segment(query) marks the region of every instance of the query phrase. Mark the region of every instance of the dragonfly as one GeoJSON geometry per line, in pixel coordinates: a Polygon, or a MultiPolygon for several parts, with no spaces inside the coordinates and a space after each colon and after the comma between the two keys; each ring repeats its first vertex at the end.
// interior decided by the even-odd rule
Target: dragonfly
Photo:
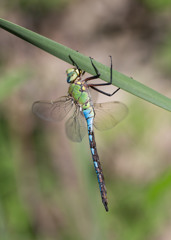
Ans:
{"type": "Polygon", "coordinates": [[[102,202],[106,211],[109,211],[108,205],[107,192],[103,173],[96,146],[95,136],[94,131],[94,127],[99,130],[106,130],[114,127],[118,123],[126,116],[127,112],[127,107],[123,103],[116,101],[112,102],[98,103],[93,103],[90,91],[90,87],[91,88],[100,93],[109,96],[113,96],[121,88],[117,88],[113,93],[108,93],[98,88],[100,86],[111,85],[113,77],[112,74],[112,58],[110,55],[110,81],[106,83],[93,83],[89,81],[100,78],[100,73],[93,61],[93,58],[90,57],[91,64],[95,72],[95,75],[83,79],[83,75],[85,74],[85,71],[81,70],[77,64],[69,54],[69,58],[72,63],[73,67],[66,70],[67,78],[67,83],[69,83],[68,96],[63,96],[54,101],[45,101],[43,100],[34,102],[32,108],[33,113],[40,118],[47,121],[53,122],[57,122],[65,118],[70,111],[71,115],[65,123],[66,133],[69,139],[75,142],[81,142],[87,131],[88,132],[89,144],[94,166],[98,181],[101,195],[102,202]]]}

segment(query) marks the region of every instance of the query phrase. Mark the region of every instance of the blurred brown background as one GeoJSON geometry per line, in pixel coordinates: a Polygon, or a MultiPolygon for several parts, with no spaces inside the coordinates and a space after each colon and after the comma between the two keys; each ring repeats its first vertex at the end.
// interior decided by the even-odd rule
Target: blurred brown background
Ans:
{"type": "MultiPolygon", "coordinates": [[[[20,85],[9,86],[9,90],[1,100],[0,111],[0,239],[27,240],[81,239],[152,240],[171,240],[171,213],[170,209],[171,189],[171,113],[164,110],[121,90],[111,98],[98,95],[98,101],[122,101],[129,107],[128,117],[114,129],[102,133],[96,132],[97,147],[102,164],[108,191],[109,207],[109,213],[106,213],[101,202],[98,186],[89,148],[87,135],[81,144],[71,142],[66,138],[64,122],[56,124],[50,124],[37,119],[31,112],[32,102],[41,99],[53,100],[66,94],[68,88],[65,71],[70,65],[33,46],[5,31],[0,28],[0,82],[6,81],[13,82],[13,79],[21,79],[20,85]]],[[[168,97],[171,97],[171,1],[153,0],[84,0],[51,0],[47,1],[1,0],[0,5],[0,17],[43,35],[93,58],[106,65],[110,64],[108,55],[112,55],[114,69],[139,81],[168,97]]],[[[110,86],[107,91],[112,92],[114,88],[110,86]]]]}

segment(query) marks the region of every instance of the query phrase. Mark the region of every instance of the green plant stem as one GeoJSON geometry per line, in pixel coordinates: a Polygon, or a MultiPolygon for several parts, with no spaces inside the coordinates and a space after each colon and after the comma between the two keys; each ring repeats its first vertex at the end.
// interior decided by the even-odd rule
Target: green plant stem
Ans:
{"type": "MultiPolygon", "coordinates": [[[[32,44],[49,53],[71,64],[72,64],[68,56],[71,55],[74,60],[78,64],[80,68],[93,75],[95,74],[94,70],[91,65],[89,57],[83,55],[78,52],[73,50],[54,41],[40,35],[27,29],[10,22],[0,18],[0,27],[17,36],[32,44]]],[[[113,80],[112,84],[134,95],[154,104],[171,112],[171,99],[140,83],[135,80],[120,73],[114,70],[113,71],[113,80]]],[[[99,70],[101,75],[100,78],[108,83],[110,79],[110,68],[94,60],[94,63],[99,70]]]]}

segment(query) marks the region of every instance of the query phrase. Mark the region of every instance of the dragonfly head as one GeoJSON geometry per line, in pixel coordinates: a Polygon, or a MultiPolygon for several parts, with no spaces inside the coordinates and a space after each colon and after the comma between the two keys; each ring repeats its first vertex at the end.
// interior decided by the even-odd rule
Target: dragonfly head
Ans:
{"type": "Polygon", "coordinates": [[[72,83],[79,77],[84,74],[84,71],[80,70],[82,69],[74,68],[69,68],[71,69],[67,69],[66,74],[67,72],[67,83],[72,83]]]}

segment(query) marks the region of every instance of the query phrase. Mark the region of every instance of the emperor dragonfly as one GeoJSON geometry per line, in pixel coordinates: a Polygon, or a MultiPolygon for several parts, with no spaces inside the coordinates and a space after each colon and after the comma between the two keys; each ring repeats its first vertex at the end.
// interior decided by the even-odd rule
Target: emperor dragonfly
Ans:
{"type": "Polygon", "coordinates": [[[90,58],[91,64],[95,71],[96,75],[83,79],[82,78],[85,72],[81,70],[71,57],[70,55],[69,57],[74,67],[70,68],[66,71],[67,75],[67,82],[70,84],[68,92],[68,96],[64,96],[60,98],[55,101],[38,101],[34,102],[32,107],[33,113],[42,119],[55,122],[62,120],[73,108],[73,113],[71,117],[66,121],[66,133],[69,139],[75,142],[80,142],[83,138],[88,129],[89,142],[95,170],[97,175],[100,190],[102,201],[107,212],[108,208],[107,191],[105,185],[102,169],[96,147],[93,125],[99,130],[105,130],[109,129],[113,127],[123,119],[126,115],[127,111],[127,107],[123,104],[119,102],[95,103],[93,104],[90,93],[89,89],[90,87],[95,90],[99,92],[108,96],[114,95],[120,88],[116,90],[111,94],[105,92],[95,87],[99,86],[110,85],[112,82],[112,57],[110,56],[111,61],[110,72],[110,83],[93,84],[89,84],[88,81],[99,78],[100,74],[98,70],[94,64],[92,58],[90,58]],[[87,121],[87,127],[85,126],[87,121]]]}

